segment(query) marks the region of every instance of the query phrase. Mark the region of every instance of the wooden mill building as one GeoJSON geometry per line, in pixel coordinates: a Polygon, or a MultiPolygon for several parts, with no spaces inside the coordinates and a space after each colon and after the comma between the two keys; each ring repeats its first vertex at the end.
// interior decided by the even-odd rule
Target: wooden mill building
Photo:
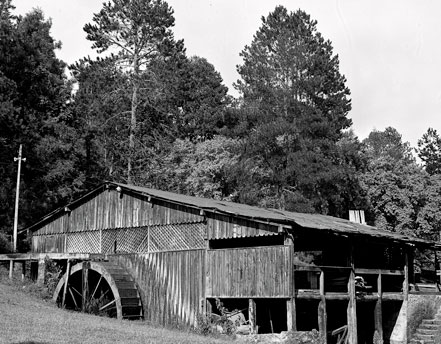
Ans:
{"type": "Polygon", "coordinates": [[[142,316],[146,321],[167,325],[176,324],[194,327],[198,314],[218,313],[215,300],[220,299],[226,308],[242,310],[254,331],[265,333],[291,330],[308,331],[317,328],[328,343],[336,342],[332,332],[342,327],[347,333],[348,343],[372,343],[374,334],[386,343],[400,343],[393,340],[399,322],[410,315],[402,310],[407,306],[410,287],[414,282],[413,256],[416,249],[437,251],[438,246],[431,242],[390,232],[328,216],[264,209],[236,203],[199,198],[130,185],[107,182],[85,196],[49,214],[28,229],[32,234],[32,257],[51,256],[63,260],[68,271],[58,286],[55,298],[73,308],[87,307],[80,298],[108,298],[98,307],[103,311],[113,307],[117,317],[142,316]],[[77,264],[65,264],[68,259],[76,259],[77,264]],[[111,293],[101,291],[105,283],[111,293]]]}

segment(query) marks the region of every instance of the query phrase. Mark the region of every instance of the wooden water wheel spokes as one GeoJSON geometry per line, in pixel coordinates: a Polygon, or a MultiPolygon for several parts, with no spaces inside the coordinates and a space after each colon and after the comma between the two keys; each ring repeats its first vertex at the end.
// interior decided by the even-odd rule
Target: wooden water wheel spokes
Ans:
{"type": "Polygon", "coordinates": [[[68,264],[67,271],[58,284],[53,298],[60,307],[100,315],[119,318],[142,318],[142,307],[140,297],[134,281],[128,273],[122,268],[117,265],[106,262],[88,262],[90,261],[77,264],[72,267],[68,264]]]}

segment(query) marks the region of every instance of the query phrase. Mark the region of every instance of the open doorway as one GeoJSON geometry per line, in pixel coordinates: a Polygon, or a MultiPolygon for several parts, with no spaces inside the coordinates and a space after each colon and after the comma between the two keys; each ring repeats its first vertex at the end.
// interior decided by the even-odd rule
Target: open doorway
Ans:
{"type": "Polygon", "coordinates": [[[258,327],[258,334],[273,333],[279,333],[287,330],[287,322],[286,299],[255,299],[256,303],[256,323],[258,327]]]}

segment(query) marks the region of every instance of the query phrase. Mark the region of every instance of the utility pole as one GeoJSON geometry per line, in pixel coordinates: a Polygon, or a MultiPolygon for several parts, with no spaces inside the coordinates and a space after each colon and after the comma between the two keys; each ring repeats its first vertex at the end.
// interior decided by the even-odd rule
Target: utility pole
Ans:
{"type": "MultiPolygon", "coordinates": [[[[14,216],[13,239],[13,252],[15,253],[17,249],[17,240],[18,218],[19,196],[20,177],[21,171],[21,161],[25,162],[27,158],[22,158],[22,144],[20,144],[19,149],[19,154],[18,158],[14,157],[14,162],[18,161],[17,183],[16,188],[15,211],[14,216]]],[[[12,281],[14,266],[14,262],[11,258],[10,262],[9,275],[9,279],[11,279],[12,281]]]]}
{"type": "Polygon", "coordinates": [[[13,252],[16,252],[17,248],[17,237],[18,219],[19,197],[20,180],[21,168],[21,161],[25,162],[27,158],[22,158],[22,144],[20,144],[18,158],[14,157],[14,161],[18,161],[17,183],[16,188],[15,210],[14,218],[13,239],[13,252]]]}

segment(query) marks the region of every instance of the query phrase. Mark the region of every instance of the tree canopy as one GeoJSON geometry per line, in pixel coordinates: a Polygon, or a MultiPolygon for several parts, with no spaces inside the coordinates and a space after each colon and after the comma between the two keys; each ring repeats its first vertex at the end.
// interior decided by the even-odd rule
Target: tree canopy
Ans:
{"type": "Polygon", "coordinates": [[[183,53],[183,43],[175,41],[171,28],[174,24],[173,11],[165,1],[159,0],[132,0],[128,1],[114,0],[104,4],[100,12],[94,15],[93,20],[94,24],[86,24],[83,29],[87,34],[87,39],[93,42],[92,47],[97,49],[101,53],[113,48],[116,52],[114,59],[121,67],[123,71],[127,71],[131,85],[130,128],[128,137],[129,141],[129,148],[127,156],[127,182],[132,183],[133,160],[135,153],[135,145],[138,128],[138,107],[140,103],[139,95],[141,84],[141,78],[146,77],[156,79],[157,75],[149,68],[156,59],[169,59],[174,55],[183,53]]]}
{"type": "Polygon", "coordinates": [[[279,6],[266,17],[262,17],[262,25],[255,35],[250,45],[245,47],[241,54],[244,61],[237,69],[241,77],[236,86],[243,95],[243,105],[242,110],[249,114],[244,119],[248,124],[240,124],[247,129],[247,142],[243,157],[245,174],[241,183],[244,187],[241,194],[243,201],[259,203],[258,199],[265,198],[269,201],[268,205],[294,210],[325,213],[340,215],[344,212],[342,194],[349,191],[346,183],[348,166],[337,143],[344,137],[344,131],[350,127],[351,121],[347,116],[350,109],[349,89],[345,86],[345,78],[340,74],[338,57],[334,55],[331,42],[323,38],[316,28],[316,23],[304,11],[288,12],[283,6],[279,6]],[[253,190],[259,187],[264,194],[256,194],[253,190]],[[250,174],[251,169],[259,173],[250,174]]]}
{"type": "Polygon", "coordinates": [[[13,6],[11,0],[0,0],[0,179],[0,252],[8,250],[8,236],[12,229],[16,166],[13,160],[21,143],[27,160],[22,169],[20,228],[27,226],[52,209],[88,191],[104,180],[127,182],[180,193],[282,209],[326,214],[347,218],[349,209],[364,209],[368,222],[382,229],[435,239],[440,225],[441,185],[439,180],[441,140],[436,130],[430,127],[418,143],[417,153],[423,166],[413,156],[414,151],[396,129],[374,130],[361,143],[352,130],[350,92],[340,71],[338,55],[334,54],[332,43],[317,30],[317,22],[302,10],[290,12],[281,5],[264,17],[251,42],[239,53],[244,60],[237,68],[240,78],[235,85],[241,96],[236,99],[230,96],[219,72],[205,57],[186,55],[184,41],[175,39],[173,33],[173,10],[164,0],[110,0],[102,8],[84,28],[88,38],[101,55],[95,59],[85,57],[68,67],[73,76],[70,80],[65,75],[66,64],[56,57],[55,51],[62,46],[50,35],[51,23],[38,8],[21,17],[12,14],[13,6]]]}
{"type": "Polygon", "coordinates": [[[0,227],[7,231],[12,223],[14,197],[16,165],[12,159],[17,155],[19,143],[23,144],[25,157],[27,161],[23,168],[22,183],[21,222],[25,223],[51,209],[54,203],[61,201],[62,195],[53,197],[49,188],[56,189],[65,183],[61,180],[51,180],[48,165],[52,168],[61,157],[44,148],[48,139],[58,135],[54,131],[54,124],[61,121],[60,115],[70,97],[70,86],[64,74],[65,63],[56,57],[55,52],[61,45],[50,36],[51,21],[45,19],[41,10],[34,10],[23,17],[12,15],[13,6],[9,0],[1,0],[0,5],[0,104],[0,178],[2,182],[0,189],[0,227]]]}

